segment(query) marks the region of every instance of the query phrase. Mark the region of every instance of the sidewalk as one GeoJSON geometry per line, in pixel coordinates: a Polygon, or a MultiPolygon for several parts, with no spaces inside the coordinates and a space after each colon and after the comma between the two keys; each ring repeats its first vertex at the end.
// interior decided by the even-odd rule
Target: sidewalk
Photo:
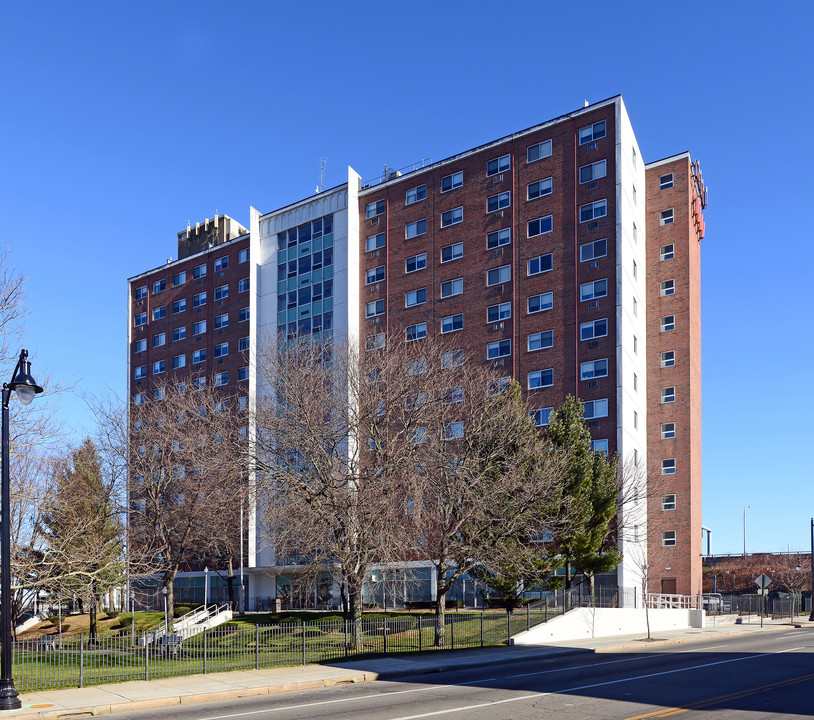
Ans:
{"type": "MultiPolygon", "coordinates": [[[[80,714],[97,715],[211,701],[430,673],[444,672],[476,666],[503,664],[560,655],[638,650],[642,651],[659,646],[705,640],[711,637],[787,629],[791,626],[789,621],[765,621],[762,629],[758,619],[752,618],[752,622],[741,624],[719,624],[700,629],[686,629],[659,633],[655,641],[643,642],[641,635],[633,635],[559,642],[537,647],[531,646],[496,647],[450,652],[434,652],[402,657],[384,657],[325,665],[312,665],[220,673],[131,682],[21,694],[23,709],[0,712],[0,717],[18,720],[55,720],[80,714]]],[[[795,625],[814,626],[806,621],[795,625]]]]}

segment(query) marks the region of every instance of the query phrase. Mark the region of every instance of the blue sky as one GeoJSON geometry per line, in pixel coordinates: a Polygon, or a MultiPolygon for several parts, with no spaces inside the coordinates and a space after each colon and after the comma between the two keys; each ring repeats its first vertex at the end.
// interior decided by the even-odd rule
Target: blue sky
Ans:
{"type": "MultiPolygon", "coordinates": [[[[247,225],[250,203],[265,212],[314,192],[321,157],[328,157],[326,186],[342,183],[348,163],[366,179],[427,157],[439,159],[621,92],[646,162],[687,150],[700,159],[710,194],[702,252],[703,344],[704,524],[712,528],[712,552],[742,552],[743,509],[748,503],[748,550],[807,549],[814,504],[808,391],[800,369],[813,354],[810,303],[811,199],[806,178],[813,159],[810,37],[814,6],[804,2],[762,2],[678,3],[386,3],[158,2],[16,2],[5,8],[0,60],[4,103],[0,121],[0,239],[29,280],[30,325],[25,337],[36,372],[74,379],[80,392],[125,389],[126,278],[176,256],[175,234],[191,222],[225,212],[247,225]]],[[[61,413],[81,433],[92,421],[78,393],[63,399],[61,413]]]]}

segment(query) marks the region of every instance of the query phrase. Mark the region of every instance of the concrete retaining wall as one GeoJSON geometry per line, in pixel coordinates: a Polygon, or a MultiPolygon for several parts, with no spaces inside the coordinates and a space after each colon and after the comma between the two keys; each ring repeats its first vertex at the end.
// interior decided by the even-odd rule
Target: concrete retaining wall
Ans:
{"type": "MultiPolygon", "coordinates": [[[[558,641],[636,634],[640,633],[645,635],[647,631],[647,621],[644,609],[623,608],[619,609],[604,609],[578,608],[548,622],[535,627],[514,637],[511,643],[519,645],[540,645],[558,641]]],[[[662,631],[695,627],[703,627],[703,611],[695,611],[684,609],[650,609],[649,616],[651,633],[662,631]]]]}

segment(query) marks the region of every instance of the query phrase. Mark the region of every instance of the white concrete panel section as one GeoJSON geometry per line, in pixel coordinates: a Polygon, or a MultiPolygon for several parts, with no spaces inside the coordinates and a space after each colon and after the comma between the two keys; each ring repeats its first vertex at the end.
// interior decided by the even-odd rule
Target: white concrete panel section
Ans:
{"type": "MultiPolygon", "coordinates": [[[[639,634],[646,637],[647,631],[647,617],[643,608],[578,608],[545,623],[537,626],[512,638],[512,645],[542,645],[560,641],[639,634]]],[[[686,609],[649,609],[650,633],[694,627],[693,623],[698,621],[698,612],[686,609]]]]}
{"type": "Polygon", "coordinates": [[[622,492],[623,501],[619,515],[619,548],[623,558],[618,570],[619,587],[635,588],[638,596],[642,589],[642,567],[647,561],[647,515],[646,490],[647,446],[646,281],[645,174],[644,163],[621,96],[617,99],[616,130],[617,273],[616,302],[617,336],[617,446],[625,471],[625,485],[622,492]],[[637,492],[635,484],[641,485],[637,492]]]}
{"type": "MultiPolygon", "coordinates": [[[[249,298],[249,336],[250,340],[249,357],[249,420],[248,431],[249,457],[253,457],[256,443],[256,403],[257,381],[256,364],[258,303],[260,283],[258,259],[260,255],[259,223],[260,213],[255,207],[250,207],[249,271],[251,292],[249,298]]],[[[249,470],[247,503],[248,509],[247,547],[248,557],[248,567],[255,567],[257,563],[257,508],[256,473],[251,466],[249,470]]]]}

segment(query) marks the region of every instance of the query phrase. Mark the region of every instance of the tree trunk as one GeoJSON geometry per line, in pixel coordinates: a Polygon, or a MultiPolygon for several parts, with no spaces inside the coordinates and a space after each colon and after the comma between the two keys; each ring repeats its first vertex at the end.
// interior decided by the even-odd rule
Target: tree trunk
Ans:
{"type": "Polygon", "coordinates": [[[359,589],[353,587],[348,582],[348,601],[349,609],[346,615],[350,626],[351,637],[349,639],[348,644],[350,648],[358,651],[362,650],[362,608],[361,593],[359,589]]]}
{"type": "Polygon", "coordinates": [[[167,589],[166,597],[165,624],[168,633],[172,633],[173,627],[174,589],[174,581],[177,570],[176,569],[172,569],[165,572],[163,580],[163,587],[167,589]]]}
{"type": "Polygon", "coordinates": [[[567,590],[571,589],[573,580],[572,575],[572,570],[570,561],[566,561],[565,566],[565,589],[567,590]]]}
{"type": "Polygon", "coordinates": [[[445,579],[446,571],[445,573],[446,566],[444,565],[437,568],[437,572],[435,616],[435,623],[434,644],[437,648],[445,645],[445,602],[448,589],[444,589],[446,583],[441,581],[445,579]]]}
{"type": "Polygon", "coordinates": [[[235,610],[234,587],[234,577],[235,579],[233,561],[230,555],[227,559],[227,568],[228,598],[231,608],[235,610]]]}
{"type": "Polygon", "coordinates": [[[95,644],[97,635],[97,602],[95,596],[94,596],[89,605],[89,644],[95,644]]]}

